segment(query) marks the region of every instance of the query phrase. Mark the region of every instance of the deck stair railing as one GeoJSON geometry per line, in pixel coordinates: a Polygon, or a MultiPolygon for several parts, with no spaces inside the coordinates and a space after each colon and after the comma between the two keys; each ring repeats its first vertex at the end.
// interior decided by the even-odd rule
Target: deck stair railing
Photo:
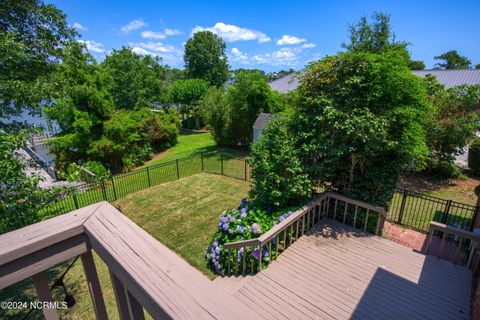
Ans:
{"type": "Polygon", "coordinates": [[[259,237],[252,239],[228,243],[223,246],[227,253],[227,266],[226,275],[254,273],[260,271],[298,239],[324,218],[329,218],[380,236],[387,215],[384,208],[378,207],[331,192],[324,192],[303,207],[299,209],[287,218],[259,237]]]}
{"type": "Polygon", "coordinates": [[[480,259],[480,235],[459,228],[433,221],[429,224],[429,233],[425,248],[424,253],[436,256],[450,261],[456,264],[462,265],[472,269],[475,263],[474,262],[480,259]]]}

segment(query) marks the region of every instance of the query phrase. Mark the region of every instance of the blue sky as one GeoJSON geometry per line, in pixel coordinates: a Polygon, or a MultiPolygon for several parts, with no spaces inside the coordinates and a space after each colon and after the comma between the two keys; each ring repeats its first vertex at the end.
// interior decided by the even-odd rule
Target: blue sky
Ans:
{"type": "Polygon", "coordinates": [[[226,40],[230,66],[234,68],[257,68],[268,71],[292,68],[301,69],[307,62],[342,51],[341,44],[347,40],[348,25],[355,22],[363,15],[378,11],[391,14],[391,22],[397,38],[411,43],[410,49],[413,59],[424,60],[428,68],[432,68],[435,62],[433,57],[449,50],[456,49],[475,64],[480,63],[480,21],[477,16],[480,11],[480,1],[409,1],[378,0],[310,1],[198,1],[125,1],[55,0],[50,2],[66,12],[69,23],[77,28],[90,51],[101,61],[110,50],[130,45],[137,53],[160,55],[165,63],[175,67],[183,68],[183,45],[195,30],[212,30],[226,40]]]}

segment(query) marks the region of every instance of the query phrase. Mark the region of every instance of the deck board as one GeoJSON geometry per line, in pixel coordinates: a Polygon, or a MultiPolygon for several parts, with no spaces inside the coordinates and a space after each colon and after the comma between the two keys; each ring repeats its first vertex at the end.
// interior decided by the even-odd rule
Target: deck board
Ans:
{"type": "Polygon", "coordinates": [[[329,219],[324,219],[310,231],[293,244],[262,272],[243,281],[234,277],[219,278],[215,281],[219,287],[228,288],[230,293],[253,308],[263,316],[267,315],[273,319],[463,319],[468,319],[470,304],[471,273],[468,269],[434,257],[424,255],[385,239],[365,233],[329,219]]]}

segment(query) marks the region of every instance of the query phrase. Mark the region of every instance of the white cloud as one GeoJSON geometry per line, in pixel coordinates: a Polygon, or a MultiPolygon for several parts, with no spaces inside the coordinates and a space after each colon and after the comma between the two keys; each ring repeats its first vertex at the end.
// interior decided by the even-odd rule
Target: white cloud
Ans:
{"type": "Polygon", "coordinates": [[[132,47],[132,51],[140,55],[150,55],[155,56],[156,54],[145,49],[140,47],[132,47]]]}
{"type": "Polygon", "coordinates": [[[97,53],[105,53],[105,49],[103,44],[92,40],[85,40],[87,41],[82,40],[78,40],[78,42],[85,44],[85,45],[89,51],[97,53]]]}
{"type": "Polygon", "coordinates": [[[173,46],[164,44],[160,42],[130,42],[129,45],[135,53],[143,55],[147,55],[158,56],[162,58],[162,61],[168,64],[176,66],[180,66],[183,61],[183,50],[177,48],[173,46]]]}
{"type": "Polygon", "coordinates": [[[74,22],[72,26],[74,28],[78,30],[87,31],[88,29],[88,28],[84,26],[77,22],[74,22]]]}
{"type": "Polygon", "coordinates": [[[314,48],[317,46],[313,43],[307,43],[305,44],[304,44],[300,47],[306,49],[312,48],[314,48]]]}
{"type": "Polygon", "coordinates": [[[231,51],[231,56],[228,58],[234,62],[248,61],[248,55],[237,48],[232,48],[231,51]]]}
{"type": "Polygon", "coordinates": [[[171,29],[167,28],[164,30],[164,34],[167,36],[180,35],[184,34],[183,32],[177,29],[171,29]]]}
{"type": "Polygon", "coordinates": [[[293,45],[305,42],[308,41],[305,39],[296,37],[296,36],[287,35],[283,35],[282,38],[277,41],[277,45],[293,45]]]}
{"type": "Polygon", "coordinates": [[[142,38],[153,39],[165,39],[166,37],[167,36],[159,32],[147,31],[142,31],[141,34],[142,38]]]}
{"type": "Polygon", "coordinates": [[[216,34],[221,37],[228,42],[243,41],[256,40],[260,43],[270,42],[272,39],[265,34],[259,31],[249,29],[240,27],[233,25],[229,25],[222,22],[218,22],[212,27],[205,27],[197,26],[192,30],[192,34],[201,31],[210,31],[216,34]]]}
{"type": "Polygon", "coordinates": [[[297,65],[300,61],[302,49],[298,48],[282,48],[279,50],[263,54],[258,54],[251,57],[248,62],[252,64],[263,64],[275,66],[280,66],[291,67],[297,65]]]}
{"type": "Polygon", "coordinates": [[[143,19],[136,19],[121,27],[121,31],[124,33],[127,33],[131,31],[139,29],[147,25],[144,21],[143,19]]]}

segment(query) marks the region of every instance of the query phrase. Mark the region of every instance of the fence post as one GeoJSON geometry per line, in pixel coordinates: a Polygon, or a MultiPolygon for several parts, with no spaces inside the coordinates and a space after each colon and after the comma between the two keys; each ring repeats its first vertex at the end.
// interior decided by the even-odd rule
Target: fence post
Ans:
{"type": "Polygon", "coordinates": [[[471,232],[473,232],[475,228],[476,228],[480,227],[480,225],[477,225],[477,219],[479,219],[479,216],[480,206],[476,206],[474,210],[474,214],[472,215],[472,219],[469,230],[471,232]]]}
{"type": "Polygon", "coordinates": [[[179,170],[178,158],[177,160],[176,158],[176,165],[177,175],[177,179],[180,179],[179,170]]]}
{"type": "Polygon", "coordinates": [[[148,186],[151,187],[151,182],[150,177],[149,168],[147,165],[146,169],[148,182],[148,186]]]}
{"type": "Polygon", "coordinates": [[[203,152],[200,153],[201,157],[201,171],[204,172],[204,161],[203,152]]]}
{"type": "Polygon", "coordinates": [[[407,191],[405,188],[403,191],[402,201],[401,205],[397,222],[399,224],[401,224],[402,219],[404,212],[406,202],[407,194],[408,196],[407,191]]]}
{"type": "Polygon", "coordinates": [[[446,224],[448,217],[452,201],[453,200],[448,200],[446,204],[445,213],[442,218],[442,223],[446,224]]]}
{"type": "Polygon", "coordinates": [[[112,175],[111,179],[113,191],[115,200],[117,200],[117,195],[114,181],[114,177],[112,175]]]}
{"type": "Polygon", "coordinates": [[[103,177],[100,181],[101,183],[101,187],[103,195],[104,200],[107,201],[108,201],[105,188],[104,180],[103,177]]]}
{"type": "Polygon", "coordinates": [[[75,192],[73,195],[74,204],[76,209],[80,209],[79,208],[78,202],[77,195],[75,192]]]}
{"type": "Polygon", "coordinates": [[[224,175],[224,171],[223,160],[223,156],[224,155],[220,154],[221,166],[221,175],[224,175]]]}
{"type": "Polygon", "coordinates": [[[247,162],[245,158],[244,160],[244,179],[246,182],[247,178],[247,162]]]}

